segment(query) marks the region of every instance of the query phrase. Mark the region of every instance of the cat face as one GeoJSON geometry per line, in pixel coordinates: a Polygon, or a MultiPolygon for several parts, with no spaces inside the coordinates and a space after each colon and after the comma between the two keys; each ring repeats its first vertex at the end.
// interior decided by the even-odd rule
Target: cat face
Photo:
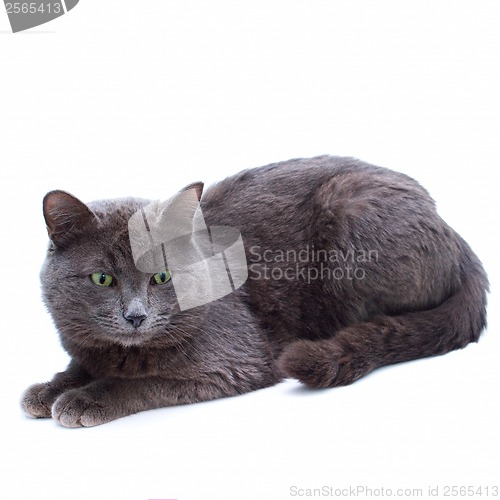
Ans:
{"type": "Polygon", "coordinates": [[[110,344],[164,346],[175,343],[180,333],[175,327],[180,311],[168,270],[159,268],[157,273],[143,273],[135,267],[129,242],[128,221],[133,214],[149,202],[143,200],[129,199],[91,203],[87,206],[67,193],[53,192],[47,195],[44,201],[44,213],[51,242],[50,248],[41,275],[44,299],[63,338],[83,346],[103,347],[110,344]]]}

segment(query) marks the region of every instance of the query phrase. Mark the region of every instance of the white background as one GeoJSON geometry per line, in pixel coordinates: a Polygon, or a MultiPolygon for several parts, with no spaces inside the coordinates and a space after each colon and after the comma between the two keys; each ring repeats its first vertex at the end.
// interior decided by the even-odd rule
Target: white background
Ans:
{"type": "Polygon", "coordinates": [[[232,500],[293,498],[290,487],[308,488],[362,486],[392,488],[423,488],[451,485],[489,486],[500,483],[499,326],[498,301],[498,171],[500,164],[500,8],[497,1],[258,1],[177,1],[81,0],[75,9],[59,19],[25,33],[11,34],[6,14],[0,12],[1,288],[1,441],[3,460],[0,496],[6,499],[232,500]],[[306,391],[293,381],[239,398],[144,413],[91,429],[67,430],[50,420],[36,421],[23,417],[17,404],[21,393],[31,383],[47,380],[68,362],[40,300],[38,273],[47,243],[40,202],[48,189],[66,189],[84,200],[131,195],[164,199],[191,181],[202,180],[208,183],[245,168],[291,158],[324,154],[350,155],[406,173],[418,179],[436,198],[440,214],[469,241],[484,263],[492,283],[488,329],[478,344],[448,355],[382,369],[349,387],[319,392],[306,391]]]}

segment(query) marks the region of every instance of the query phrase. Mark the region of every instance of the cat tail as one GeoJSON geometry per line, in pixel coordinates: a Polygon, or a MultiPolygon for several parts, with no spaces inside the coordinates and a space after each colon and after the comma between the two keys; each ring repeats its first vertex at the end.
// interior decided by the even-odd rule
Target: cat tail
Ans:
{"type": "Polygon", "coordinates": [[[331,339],[314,341],[302,340],[294,342],[285,348],[278,360],[278,366],[283,376],[295,378],[311,387],[332,387],[350,384],[374,369],[382,366],[425,357],[444,354],[450,351],[462,348],[471,342],[477,342],[482,331],[486,326],[486,295],[489,289],[488,280],[480,261],[465,242],[461,239],[462,255],[460,266],[461,287],[452,296],[433,309],[411,312],[395,316],[380,315],[367,322],[355,324],[338,331],[331,339]]]}

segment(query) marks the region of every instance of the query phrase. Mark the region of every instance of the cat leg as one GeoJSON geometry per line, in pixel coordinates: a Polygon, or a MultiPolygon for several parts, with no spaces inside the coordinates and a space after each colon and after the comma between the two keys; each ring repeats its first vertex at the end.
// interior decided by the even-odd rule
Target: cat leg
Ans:
{"type": "Polygon", "coordinates": [[[459,297],[455,296],[433,310],[410,313],[398,316],[379,316],[368,322],[353,325],[336,332],[331,339],[315,341],[301,340],[292,343],[284,349],[278,360],[278,368],[283,376],[296,378],[308,386],[316,388],[332,387],[350,384],[378,367],[425,357],[444,354],[450,351],[465,347],[468,343],[477,341],[480,333],[485,325],[485,302],[483,293],[482,306],[475,311],[464,306],[459,297]]]}
{"type": "Polygon", "coordinates": [[[462,242],[464,249],[461,260],[460,286],[454,294],[432,309],[411,312],[393,316],[383,315],[377,316],[367,322],[351,325],[334,333],[331,339],[316,341],[297,340],[285,348],[278,360],[278,366],[283,376],[293,377],[312,387],[331,387],[349,384],[378,367],[395,363],[431,356],[444,354],[455,349],[464,348],[469,342],[476,342],[486,325],[486,295],[488,288],[488,280],[480,263],[465,242],[462,242]]]}
{"type": "Polygon", "coordinates": [[[99,425],[125,416],[152,409],[198,402],[236,395],[244,391],[228,384],[214,376],[207,375],[203,380],[170,380],[157,377],[153,378],[133,379],[104,378],[95,381],[83,387],[70,390],[61,395],[54,404],[52,410],[52,417],[62,425],[68,427],[87,427],[99,425]]]}
{"type": "Polygon", "coordinates": [[[366,332],[363,332],[363,324],[358,327],[353,327],[338,332],[334,338],[320,341],[300,340],[294,342],[285,348],[278,360],[278,366],[284,377],[295,378],[311,388],[325,388],[350,384],[380,365],[380,359],[372,343],[366,341],[366,332]]]}
{"type": "Polygon", "coordinates": [[[29,387],[22,396],[21,403],[21,407],[27,416],[35,418],[47,418],[51,417],[52,406],[56,399],[63,393],[68,390],[86,385],[92,380],[91,376],[76,363],[72,361],[64,372],[57,373],[50,382],[35,384],[29,387]]]}

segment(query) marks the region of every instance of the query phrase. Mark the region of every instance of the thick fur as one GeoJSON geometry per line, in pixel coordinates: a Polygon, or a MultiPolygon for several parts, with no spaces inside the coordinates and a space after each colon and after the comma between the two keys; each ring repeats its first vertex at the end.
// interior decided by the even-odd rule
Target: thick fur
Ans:
{"type": "MultiPolygon", "coordinates": [[[[380,366],[445,353],[477,341],[486,323],[487,278],[480,262],[467,244],[437,215],[433,200],[418,183],[407,176],[352,159],[328,156],[290,161],[244,171],[209,188],[200,200],[207,224],[238,227],[242,234],[248,259],[249,279],[241,289],[210,304],[181,312],[172,285],[151,286],[151,276],[138,271],[133,264],[128,234],[128,219],[149,201],[134,199],[94,202],[87,206],[65,192],[49,192],[43,203],[51,244],[41,277],[45,302],[59,331],[63,346],[73,358],[68,368],[47,383],[34,385],[23,396],[22,405],[28,416],[54,418],[67,427],[92,426],[143,410],[237,395],[275,384],[285,377],[294,377],[311,387],[332,387],[351,383],[380,366]],[[109,272],[116,280],[115,286],[99,289],[88,277],[95,272],[109,272]],[[132,324],[130,318],[139,309],[145,318],[139,326],[132,324]]],[[[195,184],[201,197],[202,184],[195,184]]]]}

